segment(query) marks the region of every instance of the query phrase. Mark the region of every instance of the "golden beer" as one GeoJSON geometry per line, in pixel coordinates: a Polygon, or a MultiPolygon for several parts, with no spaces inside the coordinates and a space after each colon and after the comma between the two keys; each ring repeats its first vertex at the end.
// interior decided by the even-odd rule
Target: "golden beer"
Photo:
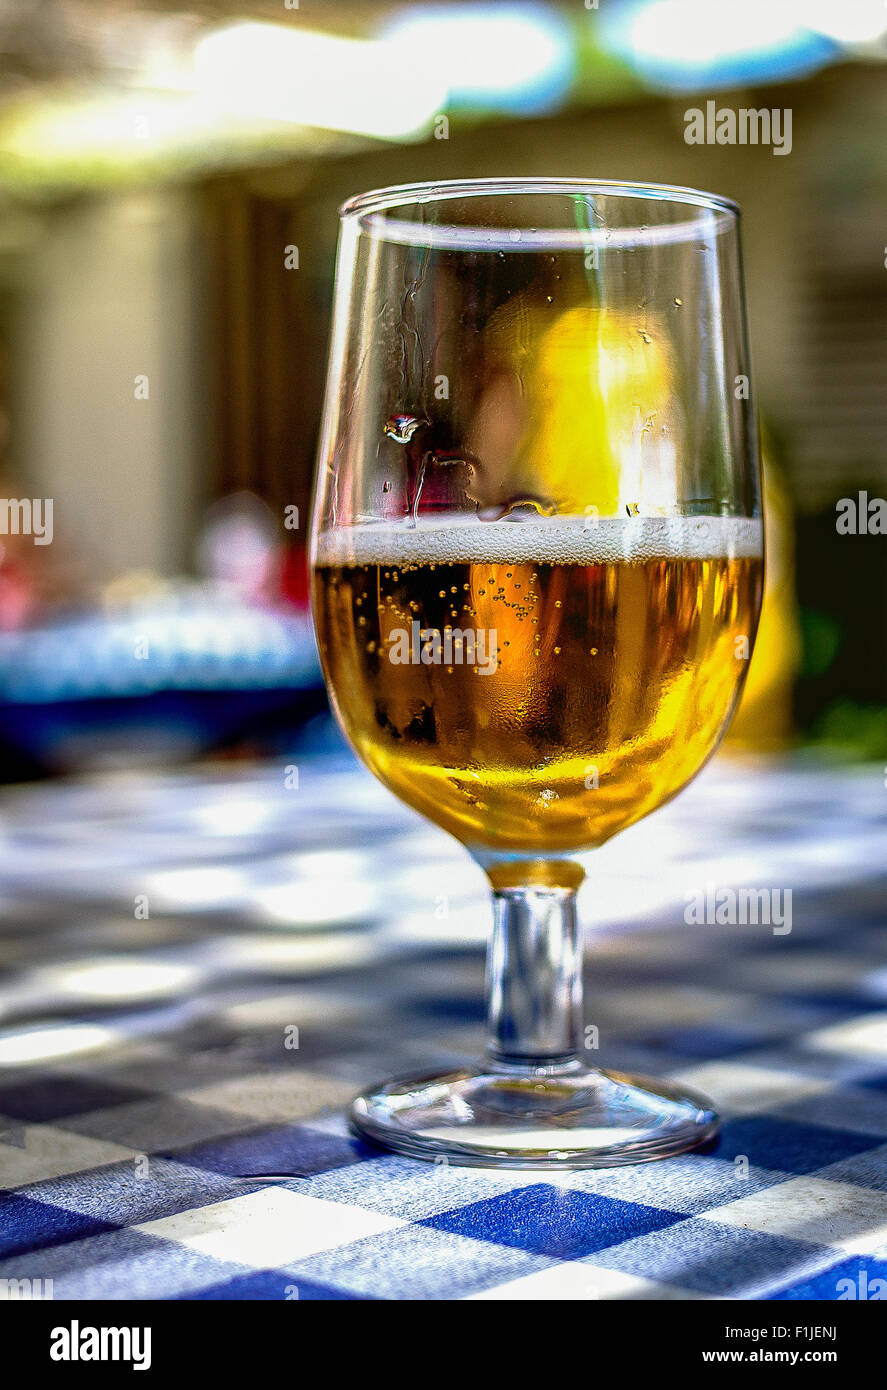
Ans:
{"type": "Polygon", "coordinates": [[[549,856],[597,846],[668,799],[692,777],[719,741],[741,689],[753,643],[761,592],[760,525],[756,520],[718,517],[587,520],[539,517],[530,521],[420,523],[414,529],[383,523],[321,534],[313,578],[318,643],[335,709],[352,744],[371,770],[398,796],[471,847],[549,856]]]}

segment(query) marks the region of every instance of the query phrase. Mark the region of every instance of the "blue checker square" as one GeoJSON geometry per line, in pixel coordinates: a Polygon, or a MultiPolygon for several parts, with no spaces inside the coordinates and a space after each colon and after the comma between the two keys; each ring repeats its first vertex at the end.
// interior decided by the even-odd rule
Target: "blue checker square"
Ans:
{"type": "Polygon", "coordinates": [[[0,1193],[0,1259],[23,1252],[40,1250],[50,1246],[58,1246],[116,1228],[114,1222],[101,1220],[14,1192],[0,1193]]]}
{"type": "Polygon", "coordinates": [[[812,1173],[819,1169],[869,1150],[884,1142],[878,1137],[800,1123],[774,1115],[762,1115],[730,1120],[723,1128],[718,1149],[718,1156],[730,1160],[745,1155],[753,1166],[799,1175],[812,1173]]]}
{"type": "Polygon", "coordinates": [[[332,1133],[303,1124],[293,1124],[258,1128],[247,1133],[212,1140],[168,1155],[191,1167],[205,1169],[232,1176],[244,1177],[279,1176],[306,1177],[356,1163],[377,1153],[362,1141],[348,1135],[332,1133]]]}
{"type": "MultiPolygon", "coordinates": [[[[146,1090],[97,1079],[42,1074],[27,1081],[0,1087],[0,1117],[6,1117],[26,1123],[50,1123],[95,1111],[104,1110],[152,1097],[146,1090]]],[[[0,1118],[0,1131],[4,1127],[0,1118]]]]}
{"type": "Polygon", "coordinates": [[[557,1260],[575,1260],[632,1238],[686,1220],[684,1214],[588,1193],[562,1189],[545,1183],[507,1193],[427,1219],[421,1224],[432,1228],[520,1249],[557,1260]]]}
{"type": "Polygon", "coordinates": [[[648,1038],[648,1042],[655,1045],[664,1055],[703,1061],[726,1058],[744,1053],[758,1047],[771,1036],[767,1031],[739,1025],[719,1025],[714,1024],[673,1030],[664,1035],[648,1038]]]}
{"type": "Polygon", "coordinates": [[[859,1301],[887,1301],[887,1261],[865,1256],[859,1256],[841,1260],[818,1273],[766,1295],[769,1301],[810,1300],[859,1301]]]}
{"type": "Polygon", "coordinates": [[[182,1297],[189,1301],[244,1301],[248,1300],[281,1301],[338,1301],[371,1300],[370,1294],[357,1294],[330,1286],[314,1283],[308,1279],[298,1280],[294,1275],[273,1270],[235,1276],[228,1281],[186,1294],[182,1297]]]}

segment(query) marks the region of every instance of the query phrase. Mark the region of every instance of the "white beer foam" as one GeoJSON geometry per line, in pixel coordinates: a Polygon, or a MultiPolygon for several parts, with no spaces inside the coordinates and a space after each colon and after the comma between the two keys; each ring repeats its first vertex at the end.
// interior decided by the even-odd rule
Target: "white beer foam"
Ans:
{"type": "Polygon", "coordinates": [[[535,517],[529,520],[483,522],[476,518],[452,520],[421,520],[413,527],[404,522],[369,523],[322,532],[317,539],[316,563],[320,565],[432,563],[572,563],[588,565],[643,562],[658,559],[702,559],[760,557],[763,547],[762,519],[715,516],[592,518],[579,517],[535,517]]]}

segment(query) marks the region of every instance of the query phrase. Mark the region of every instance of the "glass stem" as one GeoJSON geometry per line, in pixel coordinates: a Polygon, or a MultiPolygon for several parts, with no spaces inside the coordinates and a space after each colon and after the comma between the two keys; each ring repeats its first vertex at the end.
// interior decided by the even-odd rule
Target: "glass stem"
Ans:
{"type": "Polygon", "coordinates": [[[487,959],[489,1057],[495,1066],[505,1069],[574,1070],[581,1065],[582,1017],[582,955],[576,913],[575,889],[539,886],[493,890],[494,926],[487,959]]]}

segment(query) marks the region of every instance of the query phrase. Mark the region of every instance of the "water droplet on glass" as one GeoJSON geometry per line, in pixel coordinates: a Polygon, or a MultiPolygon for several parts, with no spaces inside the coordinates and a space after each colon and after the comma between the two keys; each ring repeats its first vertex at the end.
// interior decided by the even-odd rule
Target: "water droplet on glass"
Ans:
{"type": "Polygon", "coordinates": [[[413,436],[422,425],[426,425],[429,421],[406,414],[394,414],[388,418],[384,426],[384,434],[399,444],[407,444],[412,440],[413,436]]]}
{"type": "Polygon", "coordinates": [[[675,297],[673,302],[674,302],[675,307],[682,307],[684,301],[679,297],[675,297]]]}
{"type": "Polygon", "coordinates": [[[639,504],[633,502],[626,504],[626,514],[631,517],[639,515],[639,504]]]}
{"type": "Polygon", "coordinates": [[[638,332],[645,344],[649,344],[653,341],[645,329],[639,329],[638,332]]]}
{"type": "Polygon", "coordinates": [[[390,493],[392,484],[389,480],[385,480],[383,484],[383,493],[390,493]]]}

